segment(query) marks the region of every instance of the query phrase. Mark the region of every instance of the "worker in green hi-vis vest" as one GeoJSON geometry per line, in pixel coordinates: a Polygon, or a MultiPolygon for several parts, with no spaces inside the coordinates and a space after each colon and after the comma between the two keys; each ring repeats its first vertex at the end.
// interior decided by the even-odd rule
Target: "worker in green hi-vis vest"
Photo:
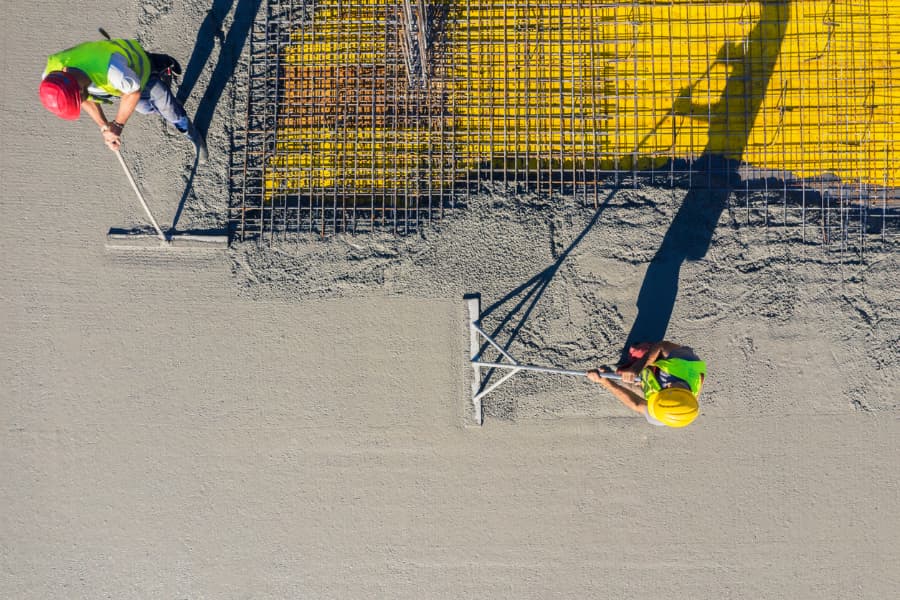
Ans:
{"type": "Polygon", "coordinates": [[[40,101],[48,111],[65,120],[77,120],[83,108],[99,128],[105,143],[112,150],[117,151],[121,144],[121,135],[127,121],[135,111],[145,114],[158,114],[193,142],[200,163],[205,162],[208,156],[204,134],[195,128],[182,106],[170,91],[166,76],[181,73],[176,61],[167,55],[147,53],[136,40],[120,39],[109,39],[84,43],[52,55],[48,59],[39,88],[40,101]],[[112,103],[113,98],[119,100],[116,116],[110,121],[100,105],[112,103]]]}
{"type": "Polygon", "coordinates": [[[622,375],[622,384],[603,377],[599,373],[611,371],[606,367],[600,367],[587,373],[588,379],[606,388],[627,407],[644,415],[651,424],[678,428],[686,426],[695,420],[699,413],[698,399],[706,372],[706,365],[691,348],[666,341],[651,343],[641,343],[629,347],[629,360],[617,368],[617,372],[622,375]],[[638,374],[641,380],[639,386],[635,381],[638,374]]]}

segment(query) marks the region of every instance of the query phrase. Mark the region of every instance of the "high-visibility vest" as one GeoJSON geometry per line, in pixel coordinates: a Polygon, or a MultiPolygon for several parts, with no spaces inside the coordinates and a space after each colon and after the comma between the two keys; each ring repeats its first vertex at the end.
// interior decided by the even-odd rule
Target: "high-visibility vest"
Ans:
{"type": "Polygon", "coordinates": [[[699,396],[706,371],[706,365],[704,361],[676,358],[661,359],[643,369],[640,374],[642,387],[645,398],[649,398],[653,394],[658,393],[662,388],[657,378],[657,369],[683,380],[687,383],[695,397],[699,396]]]}
{"type": "Polygon", "coordinates": [[[149,57],[136,40],[116,39],[87,42],[50,56],[47,61],[46,72],[57,71],[62,71],[64,67],[74,68],[85,73],[94,85],[112,96],[121,96],[121,92],[110,85],[108,78],[109,65],[113,54],[117,53],[122,55],[126,58],[128,65],[139,77],[143,90],[150,76],[151,67],[149,57]]]}

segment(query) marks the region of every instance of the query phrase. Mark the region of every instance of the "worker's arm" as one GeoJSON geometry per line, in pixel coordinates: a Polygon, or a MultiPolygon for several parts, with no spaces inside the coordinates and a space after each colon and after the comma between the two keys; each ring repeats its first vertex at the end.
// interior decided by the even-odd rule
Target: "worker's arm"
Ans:
{"type": "Polygon", "coordinates": [[[122,130],[113,131],[99,103],[89,100],[82,101],[82,108],[101,129],[101,133],[107,146],[112,150],[116,152],[121,144],[120,135],[122,130]]]}
{"type": "Polygon", "coordinates": [[[140,99],[141,92],[139,90],[134,92],[122,95],[116,117],[113,122],[105,122],[101,127],[105,143],[112,151],[117,151],[121,144],[121,135],[123,127],[134,111],[140,99]]]}
{"type": "Polygon", "coordinates": [[[609,391],[624,405],[637,413],[644,414],[646,410],[646,402],[640,395],[633,391],[624,387],[609,379],[601,376],[599,372],[606,372],[606,368],[601,368],[589,372],[585,375],[593,382],[598,383],[609,391]]]}
{"type": "Polygon", "coordinates": [[[682,346],[665,340],[659,342],[653,343],[643,358],[636,361],[628,367],[618,371],[622,376],[624,382],[629,383],[634,382],[636,375],[640,373],[646,366],[654,364],[660,357],[667,358],[672,351],[682,346]]]}
{"type": "Polygon", "coordinates": [[[124,126],[135,110],[141,96],[140,90],[139,90],[132,93],[124,94],[121,98],[115,121],[121,125],[124,126]]]}
{"type": "Polygon", "coordinates": [[[82,108],[101,129],[108,124],[108,122],[102,109],[99,103],[89,100],[82,101],[82,108]]]}
{"type": "Polygon", "coordinates": [[[100,104],[91,100],[86,100],[82,102],[82,108],[100,128],[105,143],[112,151],[117,151],[121,144],[120,135],[122,130],[113,131],[100,104]]]}

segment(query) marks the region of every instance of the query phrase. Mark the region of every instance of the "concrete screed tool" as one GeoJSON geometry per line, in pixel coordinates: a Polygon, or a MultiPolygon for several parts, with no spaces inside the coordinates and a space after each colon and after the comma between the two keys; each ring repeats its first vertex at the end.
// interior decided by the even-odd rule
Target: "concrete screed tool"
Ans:
{"type": "Polygon", "coordinates": [[[228,245],[228,235],[196,234],[175,231],[174,228],[164,233],[155,219],[138,187],[130,170],[122,157],[121,151],[116,150],[115,154],[151,224],[155,231],[155,235],[138,230],[128,230],[113,228],[108,231],[106,246],[113,249],[128,248],[173,248],[226,249],[228,245]]]}
{"type": "MultiPolygon", "coordinates": [[[[470,338],[470,362],[474,370],[474,378],[472,384],[472,400],[474,412],[474,418],[477,425],[483,425],[483,415],[482,398],[520,371],[527,371],[586,377],[587,371],[563,369],[521,364],[505,350],[481,327],[480,318],[481,299],[479,294],[469,294],[464,297],[467,303],[470,338]],[[502,355],[508,362],[495,362],[483,360],[481,350],[482,343],[480,337],[502,355]],[[509,371],[498,380],[489,385],[482,378],[481,371],[483,369],[504,369],[509,371]]],[[[621,376],[614,373],[600,373],[600,376],[608,379],[621,380],[621,376]]],[[[640,378],[636,378],[635,382],[640,382],[640,378]]]]}

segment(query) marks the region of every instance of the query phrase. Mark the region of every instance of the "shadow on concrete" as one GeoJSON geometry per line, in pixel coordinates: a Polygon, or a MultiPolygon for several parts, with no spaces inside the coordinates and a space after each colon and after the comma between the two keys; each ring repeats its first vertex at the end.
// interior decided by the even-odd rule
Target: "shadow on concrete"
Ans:
{"type": "Polygon", "coordinates": [[[706,187],[692,187],[685,197],[646,272],[637,300],[638,314],[625,342],[622,354],[623,360],[630,343],[664,340],[678,292],[680,269],[685,260],[703,259],[709,249],[718,220],[727,206],[733,187],[740,179],[738,166],[779,56],[790,16],[790,2],[786,0],[764,0],[759,20],[742,43],[727,43],[718,52],[716,60],[724,63],[731,70],[720,98],[713,104],[695,104],[690,100],[693,90],[702,80],[681,91],[673,109],[675,114],[684,114],[690,119],[709,120],[709,141],[695,166],[695,179],[700,186],[706,180],[706,187]]]}
{"type": "Polygon", "coordinates": [[[218,59],[211,76],[209,84],[200,101],[194,119],[195,125],[204,133],[208,132],[215,110],[224,89],[233,74],[255,18],[261,4],[260,0],[218,0],[213,0],[212,5],[200,27],[192,55],[182,77],[177,97],[182,104],[190,95],[218,40],[220,44],[218,59]],[[222,24],[231,9],[234,4],[233,21],[227,33],[223,31],[222,24]]]}
{"type": "Polygon", "coordinates": [[[199,156],[195,151],[195,156],[191,171],[183,193],[173,219],[170,232],[176,231],[178,222],[182,214],[184,207],[192,189],[194,178],[196,174],[199,162],[199,156]]]}
{"type": "MultiPolygon", "coordinates": [[[[607,195],[599,205],[590,221],[574,240],[561,252],[553,263],[507,294],[501,299],[482,310],[482,318],[497,312],[512,302],[512,307],[506,309],[499,323],[490,335],[495,338],[509,325],[515,321],[506,343],[500,344],[504,350],[508,350],[539,302],[548,287],[564,262],[573,251],[596,224],[605,208],[609,206],[610,201],[615,194],[615,190],[610,190],[607,195]]],[[[490,378],[491,372],[488,372],[485,381],[490,378]]]]}

